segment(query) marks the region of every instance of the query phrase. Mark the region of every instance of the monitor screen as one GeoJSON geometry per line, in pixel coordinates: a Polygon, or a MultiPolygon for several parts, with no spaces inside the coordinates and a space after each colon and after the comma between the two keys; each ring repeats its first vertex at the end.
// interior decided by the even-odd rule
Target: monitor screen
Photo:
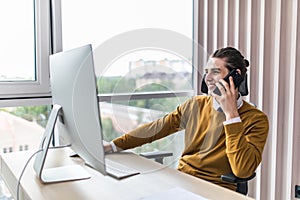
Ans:
{"type": "Polygon", "coordinates": [[[47,153],[52,136],[55,124],[58,132],[60,142],[63,144],[70,144],[72,149],[90,166],[106,175],[104,157],[104,151],[102,143],[102,136],[101,131],[99,103],[97,97],[97,91],[96,80],[93,61],[92,49],[91,44],[74,49],[54,54],[50,56],[50,75],[53,106],[40,148],[41,152],[37,154],[34,167],[38,175],[42,178],[42,172],[47,153]]]}

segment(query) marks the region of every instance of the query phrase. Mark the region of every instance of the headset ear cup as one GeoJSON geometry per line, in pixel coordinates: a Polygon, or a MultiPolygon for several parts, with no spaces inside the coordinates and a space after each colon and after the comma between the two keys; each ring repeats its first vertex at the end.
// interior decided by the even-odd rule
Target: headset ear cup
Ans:
{"type": "Polygon", "coordinates": [[[247,96],[249,94],[247,80],[247,74],[246,72],[244,79],[241,83],[238,89],[241,95],[243,96],[247,96]]]}
{"type": "Polygon", "coordinates": [[[207,94],[208,94],[208,88],[205,82],[205,80],[206,74],[204,74],[202,79],[201,86],[201,92],[207,94]]]}

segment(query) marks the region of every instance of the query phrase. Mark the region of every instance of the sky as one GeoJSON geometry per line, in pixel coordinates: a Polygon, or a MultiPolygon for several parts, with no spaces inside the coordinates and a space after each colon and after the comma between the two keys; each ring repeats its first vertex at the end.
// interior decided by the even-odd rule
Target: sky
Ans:
{"type": "MultiPolygon", "coordinates": [[[[124,1],[120,0],[82,0],[78,1],[70,0],[62,0],[63,49],[65,50],[91,43],[94,49],[101,45],[105,42],[116,36],[129,31],[142,28],[158,28],[172,30],[192,39],[192,24],[193,20],[192,4],[192,0],[128,0],[124,1]],[[82,2],[86,2],[83,6],[82,2]],[[72,9],[67,9],[72,6],[72,9]],[[78,14],[84,12],[84,14],[78,14]]],[[[131,51],[119,56],[117,60],[113,60],[110,66],[106,70],[104,76],[110,76],[123,75],[128,72],[129,61],[135,61],[140,59],[149,60],[180,59],[177,55],[159,50],[145,51],[139,50],[131,51]],[[125,67],[120,68],[121,65],[125,67]]]]}
{"type": "Polygon", "coordinates": [[[34,17],[32,0],[10,0],[6,1],[2,0],[0,3],[0,25],[1,29],[0,36],[0,81],[2,76],[15,77],[28,77],[34,78],[33,75],[35,71],[34,67],[34,59],[33,55],[34,47],[34,20],[33,22],[34,17]]]}

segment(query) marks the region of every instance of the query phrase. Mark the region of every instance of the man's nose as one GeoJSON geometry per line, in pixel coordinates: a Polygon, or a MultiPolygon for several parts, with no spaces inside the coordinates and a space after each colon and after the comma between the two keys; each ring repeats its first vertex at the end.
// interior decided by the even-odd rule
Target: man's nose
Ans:
{"type": "Polygon", "coordinates": [[[205,79],[209,81],[209,80],[213,80],[212,79],[211,73],[206,73],[205,78],[205,79]]]}

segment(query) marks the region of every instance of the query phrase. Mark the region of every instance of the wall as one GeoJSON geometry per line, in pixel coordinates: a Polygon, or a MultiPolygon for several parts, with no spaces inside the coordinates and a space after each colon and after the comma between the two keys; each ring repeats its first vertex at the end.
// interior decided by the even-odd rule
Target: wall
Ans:
{"type": "Polygon", "coordinates": [[[225,46],[233,46],[241,50],[245,56],[250,62],[249,74],[250,92],[248,99],[255,104],[269,116],[270,128],[267,144],[264,151],[262,164],[257,170],[257,177],[250,184],[250,190],[249,195],[259,200],[282,200],[295,199],[295,184],[300,185],[300,158],[299,160],[300,145],[300,79],[299,61],[300,55],[300,4],[297,0],[196,0],[199,8],[198,34],[196,38],[205,51],[211,53],[217,48],[225,46]]]}

